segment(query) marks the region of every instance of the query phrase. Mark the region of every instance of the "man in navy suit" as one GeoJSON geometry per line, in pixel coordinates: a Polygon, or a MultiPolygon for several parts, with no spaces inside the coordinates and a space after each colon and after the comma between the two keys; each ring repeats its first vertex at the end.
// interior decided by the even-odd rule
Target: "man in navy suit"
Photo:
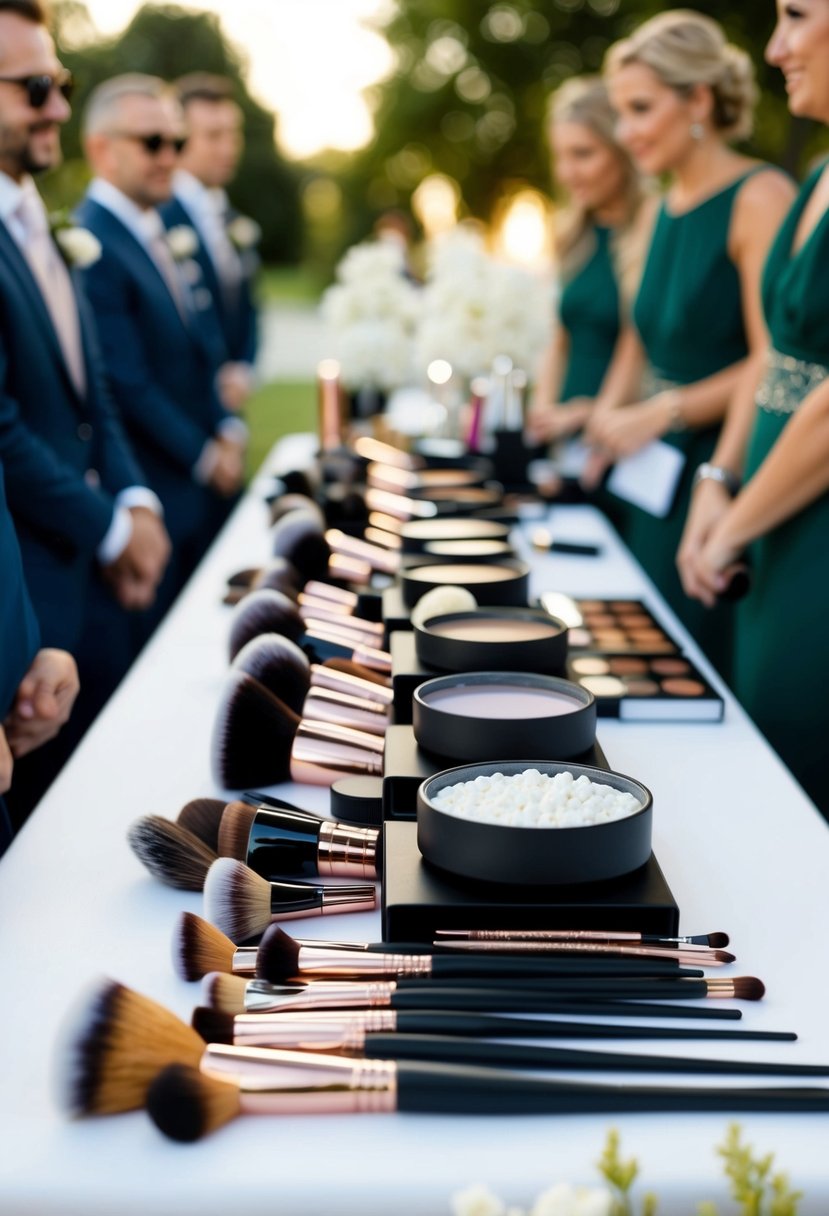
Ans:
{"type": "MultiPolygon", "coordinates": [[[[127,444],[105,388],[90,315],[75,275],[61,258],[32,176],[60,163],[59,130],[70,114],[67,98],[72,82],[58,61],[37,0],[0,0],[0,458],[4,462],[7,498],[18,536],[28,585],[45,645],[78,652],[99,573],[106,580],[107,594],[125,608],[146,608],[152,603],[169,551],[157,497],[149,490],[127,444]]],[[[43,789],[61,761],[38,756],[37,790],[43,789]]],[[[111,667],[109,651],[99,641],[92,663],[111,667]]],[[[80,251],[87,259],[95,253],[88,238],[80,251]]],[[[29,809],[37,795],[33,793],[19,805],[29,809]]]]}
{"type": "Polygon", "coordinates": [[[234,177],[243,148],[243,113],[234,98],[234,82],[224,77],[195,72],[176,82],[177,95],[183,108],[188,140],[181,154],[173,184],[174,198],[160,209],[168,228],[188,224],[200,237],[197,258],[216,303],[226,347],[227,361],[218,374],[223,403],[231,410],[239,410],[253,389],[253,369],[257,346],[257,318],[252,286],[258,265],[256,250],[259,234],[258,225],[231,208],[225,188],[234,177]]]}
{"type": "Polygon", "coordinates": [[[174,567],[165,581],[164,598],[168,602],[181,586],[215,532],[225,510],[225,500],[236,494],[242,482],[245,427],[222,406],[215,381],[222,359],[212,299],[193,258],[197,237],[185,228],[169,238],[156,206],[171,197],[172,177],[184,139],[181,109],[165,84],[156,78],[132,73],[103,83],[91,94],[84,117],[84,145],[94,176],[77,218],[100,241],[102,257],[84,272],[87,294],[94,311],[109,381],[130,440],[163,506],[174,552],[174,567]]]}

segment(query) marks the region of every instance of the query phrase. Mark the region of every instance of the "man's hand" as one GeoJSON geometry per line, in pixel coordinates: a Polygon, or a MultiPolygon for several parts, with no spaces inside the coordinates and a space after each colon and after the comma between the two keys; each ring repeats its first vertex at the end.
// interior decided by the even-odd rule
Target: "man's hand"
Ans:
{"type": "Polygon", "coordinates": [[[208,482],[209,486],[222,497],[232,497],[241,489],[244,477],[244,447],[224,437],[219,437],[215,440],[216,448],[216,457],[208,482]]]}
{"type": "Polygon", "coordinates": [[[254,385],[252,371],[248,364],[240,362],[229,362],[222,365],[217,374],[217,388],[220,399],[224,407],[230,412],[237,413],[242,409],[253,391],[254,385]]]}
{"type": "Polygon", "coordinates": [[[11,785],[13,769],[13,756],[8,744],[4,730],[0,725],[0,796],[8,791],[11,785]]]}
{"type": "Polygon", "coordinates": [[[115,596],[124,608],[139,610],[147,608],[154,602],[157,588],[169,560],[171,549],[170,540],[159,517],[146,507],[134,507],[130,509],[133,525],[130,540],[116,561],[105,568],[105,576],[112,585],[115,596]]]}
{"type": "MultiPolygon", "coordinates": [[[[79,690],[78,672],[74,659],[68,652],[56,649],[42,649],[37,654],[18,688],[14,704],[5,721],[5,738],[15,758],[20,758],[54,737],[68,719],[79,690]]],[[[0,785],[2,781],[3,759],[0,753],[0,785]]]]}

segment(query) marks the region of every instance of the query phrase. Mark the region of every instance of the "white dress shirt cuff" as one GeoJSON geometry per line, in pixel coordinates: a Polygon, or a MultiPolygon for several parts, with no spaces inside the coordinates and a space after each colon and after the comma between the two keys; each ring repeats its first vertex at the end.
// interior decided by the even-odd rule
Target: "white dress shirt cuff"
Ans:
{"type": "Polygon", "coordinates": [[[249,437],[249,430],[245,423],[238,418],[232,417],[228,417],[221,422],[217,429],[218,435],[239,446],[246,447],[249,437]]]}
{"type": "Polygon", "coordinates": [[[127,488],[119,493],[116,498],[116,505],[128,508],[146,508],[162,519],[164,515],[163,505],[157,495],[147,487],[141,486],[133,486],[127,488]]]}
{"type": "Polygon", "coordinates": [[[116,561],[121,555],[131,539],[133,528],[132,517],[127,507],[119,504],[115,508],[111,523],[103,539],[96,550],[97,559],[102,566],[107,566],[116,561]]]}

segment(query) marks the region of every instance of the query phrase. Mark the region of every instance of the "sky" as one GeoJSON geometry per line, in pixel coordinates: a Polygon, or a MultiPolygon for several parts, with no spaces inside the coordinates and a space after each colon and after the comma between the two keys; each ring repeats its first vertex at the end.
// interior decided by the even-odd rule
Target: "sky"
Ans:
{"type": "MultiPolygon", "coordinates": [[[[382,38],[361,26],[360,21],[387,9],[389,0],[203,0],[199,3],[177,0],[183,7],[217,12],[227,35],[248,54],[250,64],[249,87],[254,96],[279,115],[278,132],[280,146],[287,155],[300,158],[328,147],[351,150],[364,144],[371,134],[371,117],[359,92],[392,69],[391,52],[382,38]]],[[[114,34],[124,27],[141,4],[141,0],[85,0],[93,20],[101,34],[114,34]]]]}

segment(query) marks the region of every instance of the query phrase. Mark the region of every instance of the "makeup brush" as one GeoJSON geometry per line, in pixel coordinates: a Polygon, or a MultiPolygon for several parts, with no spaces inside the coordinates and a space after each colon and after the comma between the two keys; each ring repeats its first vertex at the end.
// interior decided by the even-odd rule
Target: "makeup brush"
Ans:
{"type": "Polygon", "coordinates": [[[169,886],[179,889],[197,891],[202,890],[208,870],[218,855],[197,836],[178,823],[174,823],[160,816],[150,815],[137,820],[128,828],[127,839],[133,851],[152,876],[169,886]]]}
{"type": "Polygon", "coordinates": [[[235,941],[245,941],[262,933],[273,921],[303,917],[372,910],[376,907],[376,891],[373,884],[354,884],[331,886],[294,882],[268,882],[236,859],[221,857],[209,868],[204,886],[206,917],[235,941]]]}
{"type": "Polygon", "coordinates": [[[283,557],[295,566],[303,580],[322,578],[326,574],[331,549],[323,533],[323,526],[315,512],[304,509],[289,511],[271,529],[271,546],[273,555],[283,557]]]}
{"type": "Polygon", "coordinates": [[[356,663],[347,666],[357,670],[342,670],[331,665],[334,660],[324,664],[310,664],[311,687],[315,689],[326,689],[372,701],[389,715],[393,701],[393,689],[384,682],[380,682],[375,678],[377,673],[363,674],[368,670],[363,668],[357,669],[356,663]]]}
{"type": "Polygon", "coordinates": [[[159,1074],[147,1094],[147,1110],[156,1125],[168,1138],[192,1142],[216,1130],[239,1114],[364,1113],[399,1112],[477,1115],[588,1114],[666,1112],[824,1112],[829,1110],[829,1089],[818,1086],[793,1088],[671,1087],[594,1084],[529,1077],[507,1070],[480,1066],[350,1059],[261,1048],[238,1048],[218,1044],[207,1046],[198,1069],[187,1065],[170,1065],[159,1074]]]}
{"type": "Polygon", "coordinates": [[[323,660],[320,666],[345,674],[349,674],[374,683],[383,688],[390,688],[388,674],[380,670],[366,665],[349,658],[333,656],[323,660]]]}
{"type": "Polygon", "coordinates": [[[229,635],[229,651],[231,660],[247,642],[263,633],[275,633],[285,636],[303,649],[317,662],[330,658],[356,658],[357,662],[385,672],[390,671],[390,658],[386,652],[379,649],[377,643],[382,641],[383,625],[377,626],[370,622],[357,623],[356,618],[348,618],[348,623],[340,625],[327,621],[305,620],[296,605],[288,597],[277,591],[264,589],[248,595],[235,609],[229,635]]]}
{"type": "Polygon", "coordinates": [[[296,644],[286,637],[276,633],[261,633],[251,639],[232,658],[233,670],[243,671],[255,678],[294,711],[300,713],[311,684],[310,664],[305,654],[296,644]]]}
{"type": "MultiPolygon", "coordinates": [[[[421,1017],[431,1017],[435,1033],[474,1035],[479,1034],[494,1037],[595,1038],[733,1039],[761,1041],[796,1041],[797,1034],[784,1032],[694,1026],[682,1027],[560,1020],[564,1009],[536,1019],[440,1008],[438,995],[432,1008],[420,1004],[415,1010],[397,1009],[390,998],[387,1005],[375,1005],[397,1015],[396,1029],[405,1029],[413,1024],[404,1020],[413,1011],[421,1017]]],[[[202,978],[202,999],[205,1006],[224,1014],[260,1013],[278,1017],[291,1017],[298,1008],[303,1019],[313,1019],[330,1011],[357,1011],[368,1006],[347,1005],[338,989],[356,989],[357,985],[313,980],[304,986],[307,998],[315,1002],[310,1009],[301,1010],[303,993],[290,986],[279,986],[222,972],[211,972],[202,978]],[[326,1007],[323,998],[327,990],[331,1003],[326,1007]],[[300,1004],[292,1005],[290,998],[297,998],[300,1004]]],[[[593,1016],[610,1016],[607,1010],[594,1009],[593,1016]]],[[[625,1006],[626,1012],[638,1012],[638,1006],[625,1006]]],[[[365,988],[384,988],[381,982],[365,988]]]]}
{"type": "Polygon", "coordinates": [[[232,671],[226,681],[214,726],[211,747],[212,768],[217,785],[230,789],[276,784],[286,780],[317,785],[330,785],[340,777],[352,773],[376,775],[382,771],[384,737],[349,727],[302,718],[247,673],[232,671]]]}
{"type": "MultiPolygon", "coordinates": [[[[782,1063],[637,1054],[519,1044],[481,1042],[481,1038],[515,1037],[511,1019],[490,1015],[380,1010],[348,1013],[326,1012],[306,1013],[295,1018],[289,1015],[249,1014],[233,1015],[197,1006],[191,1023],[207,1043],[317,1051],[383,1059],[414,1059],[517,1068],[618,1070],[753,1075],[829,1076],[829,1064],[782,1063]]],[[[628,1032],[632,1029],[642,1038],[647,1032],[637,1028],[620,1027],[628,1032]]],[[[557,1028],[547,1024],[548,1034],[557,1028]]]]}
{"type": "Polygon", "coordinates": [[[324,534],[332,552],[366,562],[373,570],[393,575],[400,570],[400,559],[399,554],[356,537],[350,536],[338,529],[328,529],[324,534]]]}
{"type": "Polygon", "coordinates": [[[293,491],[281,494],[271,502],[271,525],[275,524],[284,516],[290,512],[298,510],[305,511],[316,518],[322,528],[325,524],[325,516],[322,509],[313,497],[305,493],[293,491]]]}
{"type": "Polygon", "coordinates": [[[304,586],[304,594],[319,600],[328,602],[351,614],[356,612],[359,602],[359,596],[355,593],[346,589],[321,580],[309,580],[304,586]]]}
{"type": "Polygon", "coordinates": [[[331,877],[357,876],[372,880],[378,877],[378,849],[379,829],[351,827],[332,820],[314,819],[290,811],[251,806],[239,801],[228,804],[223,814],[219,834],[219,855],[242,862],[265,880],[279,875],[306,878],[318,876],[331,877]]]}
{"type": "Polygon", "coordinates": [[[181,809],[177,817],[178,824],[194,834],[218,856],[218,833],[222,815],[226,805],[225,800],[205,797],[191,800],[181,809]]]}
{"type": "Polygon", "coordinates": [[[253,591],[265,588],[278,590],[296,601],[302,581],[298,572],[294,566],[283,558],[276,557],[263,567],[250,568],[238,572],[227,579],[227,591],[224,598],[224,603],[235,604],[253,591]]]}
{"type": "Polygon", "coordinates": [[[672,947],[676,946],[689,947],[695,946],[722,949],[729,945],[729,935],[721,932],[706,934],[674,937],[623,931],[579,930],[489,930],[473,930],[451,929],[435,931],[436,941],[447,942],[457,940],[480,942],[493,941],[530,941],[534,940],[549,941],[588,941],[633,943],[672,947]]]}
{"type": "Polygon", "coordinates": [[[439,938],[432,945],[443,952],[462,954],[469,953],[500,955],[511,955],[560,956],[569,954],[600,956],[658,958],[671,958],[681,963],[702,966],[722,966],[736,961],[736,956],[729,952],[700,947],[684,948],[643,945],[632,945],[620,942],[591,941],[584,939],[574,941],[556,940],[458,940],[439,938]]]}

